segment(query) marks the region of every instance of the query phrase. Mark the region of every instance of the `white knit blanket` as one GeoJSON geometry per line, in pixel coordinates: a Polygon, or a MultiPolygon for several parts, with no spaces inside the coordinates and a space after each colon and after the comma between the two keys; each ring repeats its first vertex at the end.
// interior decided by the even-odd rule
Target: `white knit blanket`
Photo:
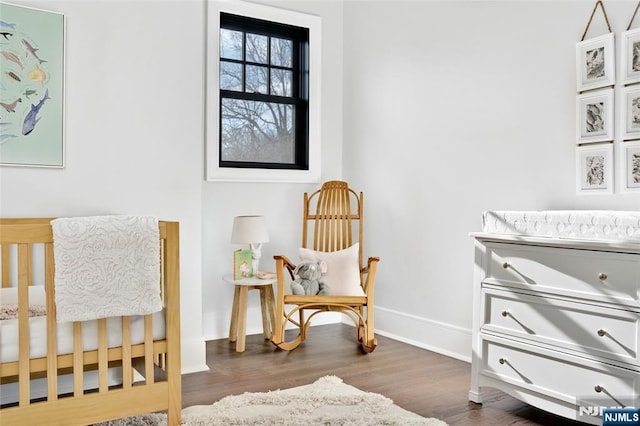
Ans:
{"type": "Polygon", "coordinates": [[[142,315],[153,313],[163,309],[160,294],[160,248],[158,222],[157,218],[146,216],[95,216],[91,217],[61,218],[52,221],[55,268],[55,295],[57,322],[82,321],[115,316],[142,315]]]}

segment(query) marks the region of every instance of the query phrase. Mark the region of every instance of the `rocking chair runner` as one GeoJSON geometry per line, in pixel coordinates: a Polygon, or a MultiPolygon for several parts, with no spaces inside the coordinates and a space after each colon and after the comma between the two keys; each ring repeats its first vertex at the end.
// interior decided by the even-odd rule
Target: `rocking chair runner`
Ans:
{"type": "Polygon", "coordinates": [[[326,311],[341,312],[352,319],[357,328],[357,337],[365,352],[372,352],[378,343],[374,335],[374,287],[378,257],[368,257],[367,266],[363,266],[363,195],[361,191],[358,195],[345,181],[328,181],[310,195],[304,192],[302,247],[328,253],[347,249],[358,242],[358,262],[360,273],[360,284],[364,295],[300,295],[286,294],[285,268],[293,281],[295,265],[284,255],[273,256],[276,262],[277,290],[276,316],[271,341],[282,350],[293,350],[306,339],[310,321],[316,314],[326,311]],[[295,324],[299,329],[298,335],[292,340],[285,342],[285,329],[288,323],[295,324]],[[304,310],[313,311],[305,321],[304,310]],[[307,232],[312,224],[312,236],[307,232]],[[298,313],[298,322],[293,318],[298,313]],[[352,240],[355,233],[357,240],[352,240]],[[312,247],[307,246],[311,241],[312,247]]]}

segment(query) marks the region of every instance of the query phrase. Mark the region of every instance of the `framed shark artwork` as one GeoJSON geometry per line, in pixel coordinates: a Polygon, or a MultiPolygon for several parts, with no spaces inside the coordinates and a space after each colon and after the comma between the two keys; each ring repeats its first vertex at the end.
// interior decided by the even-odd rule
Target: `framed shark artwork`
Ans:
{"type": "Polygon", "coordinates": [[[65,19],[63,14],[31,8],[0,3],[0,166],[64,167],[64,111],[65,19]]]}

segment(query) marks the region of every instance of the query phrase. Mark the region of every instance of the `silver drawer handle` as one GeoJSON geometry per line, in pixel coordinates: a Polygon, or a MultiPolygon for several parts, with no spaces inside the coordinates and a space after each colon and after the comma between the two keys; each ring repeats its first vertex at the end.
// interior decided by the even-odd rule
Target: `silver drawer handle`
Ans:
{"type": "Polygon", "coordinates": [[[598,274],[598,276],[599,280],[603,281],[607,279],[608,278],[606,273],[602,273],[602,272],[598,274]]]}
{"type": "Polygon", "coordinates": [[[603,337],[607,334],[606,330],[602,329],[598,329],[597,332],[598,336],[603,337]]]}
{"type": "Polygon", "coordinates": [[[501,364],[505,364],[507,361],[508,360],[504,357],[500,357],[502,358],[499,358],[499,363],[501,364]]]}
{"type": "Polygon", "coordinates": [[[511,266],[509,262],[504,262],[502,265],[503,268],[506,269],[510,267],[511,266]]]}
{"type": "Polygon", "coordinates": [[[605,389],[602,386],[598,385],[597,384],[594,388],[595,392],[600,393],[605,389]]]}

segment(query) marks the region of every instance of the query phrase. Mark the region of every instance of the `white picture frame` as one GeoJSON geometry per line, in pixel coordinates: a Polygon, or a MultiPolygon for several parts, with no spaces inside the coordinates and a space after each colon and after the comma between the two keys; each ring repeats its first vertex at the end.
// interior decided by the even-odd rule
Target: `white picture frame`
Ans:
{"type": "Polygon", "coordinates": [[[614,137],[614,89],[603,89],[577,95],[576,105],[577,111],[576,115],[577,119],[577,138],[578,144],[613,141],[614,137]]]}
{"type": "Polygon", "coordinates": [[[622,193],[640,193],[640,140],[623,142],[619,145],[620,156],[620,185],[622,193]]]}
{"type": "Polygon", "coordinates": [[[631,30],[621,33],[621,55],[622,79],[624,85],[632,84],[640,82],[640,28],[631,30]]]}
{"type": "Polygon", "coordinates": [[[576,147],[576,187],[577,193],[582,195],[589,194],[613,194],[614,188],[614,180],[613,143],[590,145],[580,146],[576,147]]]}
{"type": "Polygon", "coordinates": [[[613,32],[601,36],[579,42],[576,45],[577,90],[580,92],[615,85],[615,45],[613,32]]]}
{"type": "Polygon", "coordinates": [[[1,110],[2,124],[0,131],[0,166],[23,167],[65,168],[65,114],[66,20],[65,15],[58,12],[2,3],[0,3],[0,15],[3,29],[6,33],[2,39],[2,55],[0,59],[0,68],[3,79],[0,87],[3,103],[1,110]],[[16,54],[25,50],[26,54],[16,54]]]}
{"type": "Polygon", "coordinates": [[[640,139],[640,85],[631,85],[623,88],[621,92],[622,102],[622,115],[621,126],[622,134],[621,138],[624,140],[640,139]]]}

